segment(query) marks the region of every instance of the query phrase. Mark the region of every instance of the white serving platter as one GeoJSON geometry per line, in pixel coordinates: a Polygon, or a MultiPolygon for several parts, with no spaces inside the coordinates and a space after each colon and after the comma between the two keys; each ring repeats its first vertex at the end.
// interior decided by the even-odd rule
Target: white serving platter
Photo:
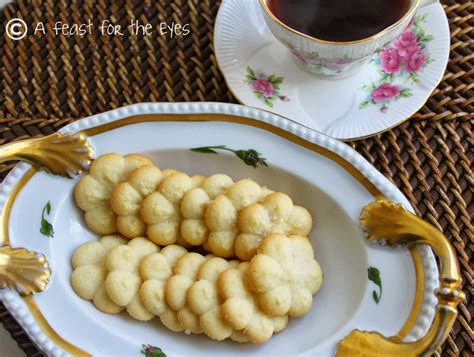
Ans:
{"type": "Polygon", "coordinates": [[[235,180],[248,177],[275,190],[287,192],[296,203],[307,208],[314,217],[314,227],[309,237],[324,272],[324,282],[308,315],[290,321],[288,328],[263,345],[243,344],[228,341],[217,342],[200,335],[189,335],[167,331],[157,319],[145,323],[134,321],[125,314],[109,315],[100,312],[88,301],[84,301],[75,294],[70,285],[71,253],[81,243],[99,238],[85,227],[82,213],[74,203],[73,188],[78,179],[67,179],[40,172],[25,163],[18,164],[5,179],[0,189],[0,202],[4,229],[0,242],[15,247],[23,247],[46,254],[53,273],[46,291],[24,298],[9,289],[0,290],[0,298],[36,344],[48,355],[58,356],[87,354],[98,355],[139,355],[143,345],[159,346],[168,356],[191,355],[216,356],[333,355],[338,341],[354,329],[377,331],[386,336],[397,336],[405,341],[412,341],[424,336],[433,318],[436,301],[433,291],[439,282],[434,254],[425,246],[391,248],[365,244],[359,225],[359,215],[362,207],[382,196],[413,211],[409,203],[399,190],[349,146],[275,114],[243,106],[219,103],[144,103],[125,107],[77,121],[63,128],[62,133],[81,132],[88,136],[97,156],[106,153],[143,153],[150,156],[162,168],[174,168],[193,174],[227,173],[235,180]],[[191,152],[190,147],[224,145],[233,149],[254,149],[267,159],[268,167],[250,167],[230,152],[213,155],[191,152]],[[53,206],[49,218],[54,228],[54,238],[47,238],[39,233],[42,208],[49,200],[53,206]],[[378,288],[368,279],[367,270],[370,266],[376,267],[381,273],[383,290],[379,303],[374,302],[373,291],[378,288]]]}

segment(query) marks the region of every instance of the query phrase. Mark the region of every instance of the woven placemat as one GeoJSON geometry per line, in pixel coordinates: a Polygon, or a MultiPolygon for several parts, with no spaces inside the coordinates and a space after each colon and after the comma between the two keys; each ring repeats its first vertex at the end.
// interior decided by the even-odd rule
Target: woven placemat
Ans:
{"type": "MultiPolygon", "coordinates": [[[[132,103],[147,101],[210,101],[237,102],[226,86],[224,79],[217,66],[212,43],[214,21],[220,1],[198,0],[153,1],[149,0],[83,1],[31,1],[21,0],[5,7],[0,13],[0,144],[22,139],[49,134],[77,119],[132,103]],[[15,16],[24,19],[28,25],[42,21],[50,25],[57,21],[80,23],[92,19],[97,26],[102,19],[111,19],[125,28],[132,17],[156,27],[159,22],[189,24],[190,34],[184,37],[154,36],[132,36],[114,37],[93,35],[81,37],[73,36],[30,35],[19,42],[12,41],[5,36],[5,23],[15,16]]],[[[443,80],[426,104],[412,119],[392,130],[372,138],[349,143],[403,191],[421,216],[442,230],[450,239],[458,254],[467,300],[460,304],[458,318],[451,333],[437,355],[466,357],[472,355],[473,277],[472,253],[473,247],[473,174],[472,169],[473,155],[473,6],[471,1],[443,1],[451,29],[451,49],[450,60],[443,80]]],[[[0,320],[27,355],[39,354],[23,331],[0,304],[0,320]]],[[[0,178],[4,177],[15,163],[0,164],[0,178]]]]}

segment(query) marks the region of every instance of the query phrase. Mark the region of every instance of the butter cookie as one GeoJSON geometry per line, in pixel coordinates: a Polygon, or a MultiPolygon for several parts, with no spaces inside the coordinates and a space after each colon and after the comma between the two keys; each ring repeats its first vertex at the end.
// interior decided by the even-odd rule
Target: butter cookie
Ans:
{"type": "Polygon", "coordinates": [[[91,164],[89,173],[81,178],[75,187],[74,194],[75,200],[77,204],[85,213],[85,221],[88,227],[94,232],[103,235],[109,235],[117,232],[116,216],[110,205],[110,200],[113,188],[121,182],[125,181],[130,173],[137,168],[147,165],[154,165],[152,161],[143,155],[137,154],[132,154],[124,156],[113,153],[101,155],[91,164]]]}
{"type": "Polygon", "coordinates": [[[298,317],[307,313],[311,307],[313,300],[313,296],[321,287],[323,280],[323,275],[319,264],[314,258],[313,249],[307,237],[297,236],[286,236],[282,234],[271,234],[264,239],[258,249],[258,254],[252,258],[247,275],[248,282],[251,288],[256,294],[261,309],[266,313],[272,316],[283,316],[298,317]]]}

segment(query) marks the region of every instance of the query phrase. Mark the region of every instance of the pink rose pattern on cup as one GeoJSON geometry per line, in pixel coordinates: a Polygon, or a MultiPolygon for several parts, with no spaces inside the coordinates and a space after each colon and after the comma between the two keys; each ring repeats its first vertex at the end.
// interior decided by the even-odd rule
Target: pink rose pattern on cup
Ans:
{"type": "Polygon", "coordinates": [[[247,71],[244,82],[248,84],[257,98],[264,103],[267,107],[273,107],[274,101],[278,99],[284,102],[291,100],[287,96],[280,94],[280,85],[283,83],[284,79],[283,77],[278,77],[272,74],[268,75],[261,71],[254,71],[251,67],[247,67],[247,71]]]}
{"type": "Polygon", "coordinates": [[[411,88],[405,86],[407,83],[412,84],[421,82],[418,73],[433,61],[426,52],[426,43],[433,40],[433,36],[425,34],[422,23],[426,21],[427,14],[415,17],[404,32],[394,41],[387,47],[375,54],[371,61],[375,63],[380,68],[379,73],[380,77],[375,81],[368,85],[364,85],[363,88],[368,94],[366,98],[360,103],[359,108],[363,109],[371,105],[379,106],[381,113],[387,113],[390,103],[399,99],[412,96],[411,88]]]}
{"type": "Polygon", "coordinates": [[[350,65],[357,61],[348,57],[328,59],[320,57],[319,52],[307,52],[299,50],[292,48],[291,51],[294,56],[299,63],[306,68],[311,71],[320,74],[324,73],[329,74],[338,74],[343,72],[350,65]]]}

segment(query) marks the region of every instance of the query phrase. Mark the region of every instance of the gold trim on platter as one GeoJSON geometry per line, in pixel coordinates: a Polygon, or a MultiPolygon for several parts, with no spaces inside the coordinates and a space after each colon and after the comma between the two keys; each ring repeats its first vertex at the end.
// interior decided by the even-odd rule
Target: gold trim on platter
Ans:
{"type": "Polygon", "coordinates": [[[93,157],[93,150],[85,136],[76,134],[72,135],[70,134],[64,135],[60,133],[55,133],[44,137],[37,138],[18,141],[7,144],[0,147],[0,163],[12,160],[18,160],[25,161],[46,172],[65,177],[71,178],[87,169],[93,157]]]}
{"type": "Polygon", "coordinates": [[[9,238],[8,234],[9,224],[9,217],[11,212],[12,206],[17,197],[19,193],[26,184],[33,176],[38,170],[34,168],[31,168],[23,175],[12,189],[10,193],[7,197],[1,213],[1,220],[2,226],[0,238],[0,246],[9,244],[9,238]]]}
{"type": "Polygon", "coordinates": [[[403,342],[398,336],[386,337],[376,332],[371,332],[355,330],[339,342],[336,353],[336,357],[348,357],[358,356],[383,357],[387,356],[412,357],[423,355],[432,355],[439,348],[448,335],[457,317],[457,305],[466,297],[460,288],[461,280],[458,264],[454,250],[446,237],[433,226],[415,215],[407,211],[400,205],[395,204],[384,199],[380,199],[363,208],[360,220],[362,226],[367,234],[367,240],[374,241],[385,241],[391,247],[402,245],[410,248],[420,244],[427,244],[434,250],[440,260],[440,286],[434,291],[438,300],[434,319],[430,328],[425,336],[416,341],[410,342],[403,342]]]}
{"type": "Polygon", "coordinates": [[[165,122],[169,121],[180,122],[213,122],[218,121],[236,123],[259,128],[277,135],[293,142],[312,151],[322,155],[337,163],[347,171],[375,197],[381,197],[382,193],[349,162],[333,152],[325,148],[301,138],[280,128],[264,122],[254,119],[224,114],[144,114],[142,115],[132,116],[81,131],[80,133],[89,137],[108,131],[128,125],[146,122],[165,122]]]}
{"type": "MultiPolygon", "coordinates": [[[[375,198],[379,199],[383,198],[381,192],[351,164],[341,157],[325,148],[310,142],[284,130],[266,123],[254,119],[222,114],[146,114],[129,117],[81,131],[84,136],[94,136],[123,126],[146,122],[202,122],[219,121],[235,123],[256,127],[275,134],[296,144],[330,159],[342,167],[364,187],[375,198]]],[[[396,336],[401,340],[411,330],[418,316],[422,304],[423,290],[423,269],[418,251],[413,246],[410,250],[412,256],[416,274],[416,292],[413,307],[405,324],[396,336]]],[[[45,334],[56,344],[66,351],[75,355],[88,355],[87,353],[66,341],[50,326],[32,297],[23,297],[33,315],[45,334]]],[[[31,167],[23,176],[13,188],[7,200],[1,213],[3,228],[0,232],[0,242],[8,245],[8,221],[14,201],[21,190],[38,170],[31,167]]]]}
{"type": "Polygon", "coordinates": [[[0,288],[10,287],[22,295],[28,295],[43,291],[46,287],[51,275],[51,271],[44,255],[22,248],[13,248],[9,247],[8,232],[9,223],[8,220],[12,205],[22,188],[37,171],[36,169],[29,169],[21,178],[11,191],[6,200],[2,212],[1,219],[0,242],[0,288]],[[2,213],[7,211],[7,215],[2,213]]]}
{"type": "Polygon", "coordinates": [[[423,265],[421,257],[416,247],[410,247],[409,250],[413,261],[416,279],[415,278],[416,284],[415,295],[413,300],[412,309],[405,323],[395,336],[401,340],[407,336],[415,324],[417,320],[420,313],[423,301],[423,294],[425,289],[423,265]]]}
{"type": "Polygon", "coordinates": [[[41,329],[45,334],[49,338],[60,348],[74,356],[78,356],[82,357],[91,356],[89,353],[73,345],[64,339],[59,335],[56,332],[49,324],[40,310],[39,307],[31,296],[22,298],[24,301],[41,329]]]}

